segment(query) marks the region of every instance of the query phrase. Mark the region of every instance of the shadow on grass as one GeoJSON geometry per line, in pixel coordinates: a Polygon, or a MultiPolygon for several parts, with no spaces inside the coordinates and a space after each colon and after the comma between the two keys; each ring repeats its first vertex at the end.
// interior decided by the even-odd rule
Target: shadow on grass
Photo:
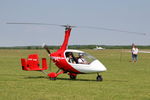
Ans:
{"type": "MultiPolygon", "coordinates": [[[[101,82],[105,81],[116,82],[129,82],[125,80],[108,80],[98,81],[95,79],[96,80],[92,79],[94,80],[88,79],[77,79],[63,78],[58,78],[55,80],[51,80],[53,81],[61,80],[72,81],[87,81],[91,82],[89,81],[94,82],[101,82]]],[[[27,79],[38,79],[42,78],[49,79],[50,81],[50,78],[46,76],[30,76],[28,77],[24,77],[27,79]]]]}
{"type": "Polygon", "coordinates": [[[93,81],[97,82],[97,80],[84,79],[75,79],[63,78],[57,78],[57,80],[62,80],[75,81],[93,81]]]}
{"type": "MultiPolygon", "coordinates": [[[[57,78],[56,81],[59,80],[74,81],[97,81],[95,80],[83,79],[73,79],[75,80],[68,78],[57,78]]],[[[38,79],[43,78],[51,80],[50,79],[50,78],[46,76],[28,76],[30,77],[25,77],[25,79],[38,79]]],[[[52,81],[53,81],[53,80],[52,79],[52,81]]],[[[54,79],[54,81],[55,81],[55,80],[54,79]]]]}
{"type": "MultiPolygon", "coordinates": [[[[49,79],[50,81],[50,78],[46,76],[33,76],[23,75],[19,75],[15,74],[17,75],[13,74],[0,74],[0,76],[14,76],[12,77],[17,76],[23,76],[25,80],[26,79],[41,79],[39,78],[49,79]]],[[[69,78],[59,78],[59,77],[55,80],[60,80],[73,81],[87,81],[91,82],[89,81],[94,82],[102,82],[100,81],[98,81],[95,79],[90,80],[92,79],[77,79],[73,80],[69,78]]],[[[119,80],[104,80],[102,81],[114,82],[129,82],[126,80],[121,80],[117,79],[119,80]]]]}
{"type": "Polygon", "coordinates": [[[116,82],[129,82],[126,80],[103,80],[105,81],[116,82]]]}
{"type": "Polygon", "coordinates": [[[23,75],[11,74],[0,74],[0,76],[26,76],[28,75],[23,75]]]}
{"type": "Polygon", "coordinates": [[[94,80],[88,79],[78,79],[72,80],[68,78],[57,78],[57,80],[62,80],[75,81],[88,81],[101,82],[105,81],[116,82],[129,82],[125,80],[108,80],[98,81],[95,79],[96,80],[92,79],[94,80]]]}
{"type": "Polygon", "coordinates": [[[44,76],[30,76],[26,77],[23,78],[27,79],[38,79],[43,78],[48,79],[48,77],[44,76]]]}

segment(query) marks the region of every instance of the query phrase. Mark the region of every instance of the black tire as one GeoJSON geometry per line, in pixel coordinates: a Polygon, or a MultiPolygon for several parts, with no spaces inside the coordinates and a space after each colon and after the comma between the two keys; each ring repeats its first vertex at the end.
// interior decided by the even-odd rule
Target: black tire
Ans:
{"type": "Polygon", "coordinates": [[[70,79],[73,80],[77,79],[76,78],[76,76],[70,75],[70,79]]]}
{"type": "Polygon", "coordinates": [[[101,75],[98,75],[96,79],[98,80],[96,81],[103,81],[103,79],[101,75]]]}
{"type": "Polygon", "coordinates": [[[52,78],[49,79],[51,80],[56,80],[56,77],[52,78]]]}

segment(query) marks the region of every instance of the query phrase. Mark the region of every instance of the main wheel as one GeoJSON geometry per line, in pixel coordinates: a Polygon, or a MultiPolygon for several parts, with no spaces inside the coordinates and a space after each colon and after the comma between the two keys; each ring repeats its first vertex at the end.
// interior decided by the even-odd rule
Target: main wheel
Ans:
{"type": "Polygon", "coordinates": [[[75,80],[76,78],[76,76],[72,75],[70,75],[70,79],[75,80]]]}
{"type": "Polygon", "coordinates": [[[96,79],[98,80],[96,81],[103,81],[103,79],[101,75],[98,75],[96,79]]]}

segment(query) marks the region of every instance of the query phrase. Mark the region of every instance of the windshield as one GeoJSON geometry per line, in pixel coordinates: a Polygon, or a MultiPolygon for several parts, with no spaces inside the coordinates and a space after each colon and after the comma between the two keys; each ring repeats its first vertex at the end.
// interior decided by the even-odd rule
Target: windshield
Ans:
{"type": "MultiPolygon", "coordinates": [[[[95,60],[95,58],[87,53],[83,52],[67,52],[65,53],[66,55],[66,59],[69,55],[67,54],[71,54],[72,58],[75,62],[77,64],[81,64],[80,61],[82,62],[83,60],[85,60],[83,61],[87,63],[82,63],[83,64],[89,64],[95,60]],[[81,59],[82,60],[80,60],[80,59],[81,59]]],[[[68,60],[68,62],[69,62],[69,61],[68,60]]]]}

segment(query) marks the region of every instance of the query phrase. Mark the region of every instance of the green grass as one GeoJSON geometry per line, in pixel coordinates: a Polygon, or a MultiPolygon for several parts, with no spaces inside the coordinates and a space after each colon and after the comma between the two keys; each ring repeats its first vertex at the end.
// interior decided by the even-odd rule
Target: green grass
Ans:
{"type": "MultiPolygon", "coordinates": [[[[60,75],[56,81],[51,81],[47,76],[42,73],[33,71],[22,71],[21,68],[20,58],[26,58],[28,54],[34,53],[38,53],[40,56],[40,58],[44,57],[48,58],[46,51],[42,50],[0,50],[0,100],[150,100],[150,54],[145,54],[141,53],[139,56],[138,62],[135,63],[129,62],[131,58],[131,54],[125,50],[106,50],[99,51],[89,50],[83,50],[91,54],[100,60],[106,66],[108,70],[102,74],[104,81],[100,82],[95,81],[97,74],[88,74],[78,75],[76,80],[69,80],[69,76],[65,74],[60,75]]],[[[57,71],[57,67],[52,64],[52,71],[57,71]]],[[[50,72],[49,70],[46,72],[50,72]]]]}

